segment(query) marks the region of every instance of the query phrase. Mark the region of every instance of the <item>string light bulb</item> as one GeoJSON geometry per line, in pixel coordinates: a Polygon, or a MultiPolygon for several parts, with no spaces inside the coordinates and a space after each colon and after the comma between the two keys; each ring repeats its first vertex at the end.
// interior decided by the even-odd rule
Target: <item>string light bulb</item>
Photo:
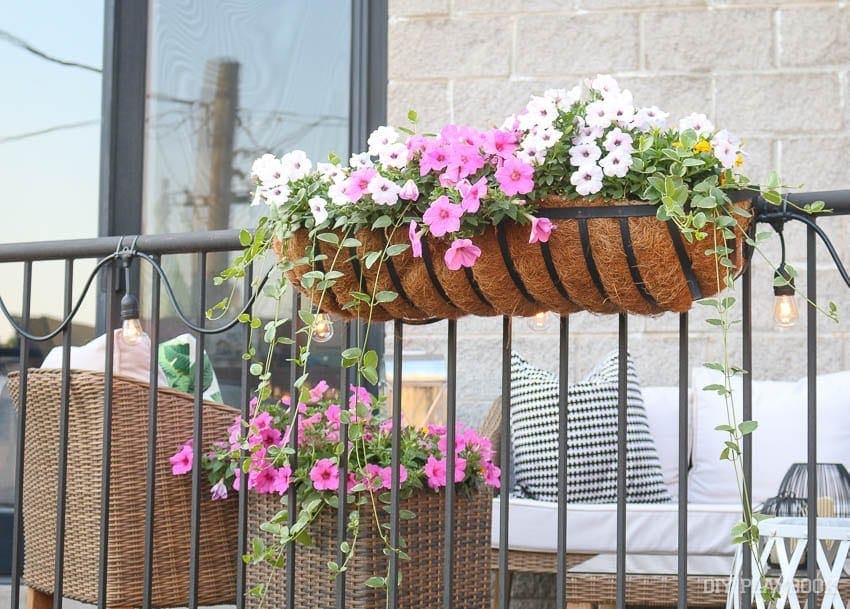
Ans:
{"type": "Polygon", "coordinates": [[[794,281],[793,277],[783,262],[775,272],[774,281],[774,293],[775,297],[773,314],[775,324],[779,329],[793,327],[799,319],[799,313],[796,301],[794,281]]]}
{"type": "Polygon", "coordinates": [[[130,264],[130,258],[128,257],[123,260],[123,264],[125,273],[125,292],[120,303],[120,315],[122,322],[122,328],[120,336],[122,341],[129,346],[133,346],[139,343],[144,334],[139,318],[139,306],[138,299],[131,293],[129,268],[130,264]]]}
{"type": "Polygon", "coordinates": [[[542,311],[529,318],[527,322],[531,330],[538,333],[544,333],[548,331],[549,327],[549,315],[547,311],[542,311]]]}
{"type": "Polygon", "coordinates": [[[313,335],[313,340],[318,343],[326,343],[334,336],[334,327],[332,319],[327,314],[318,313],[315,317],[312,326],[313,335]]]}

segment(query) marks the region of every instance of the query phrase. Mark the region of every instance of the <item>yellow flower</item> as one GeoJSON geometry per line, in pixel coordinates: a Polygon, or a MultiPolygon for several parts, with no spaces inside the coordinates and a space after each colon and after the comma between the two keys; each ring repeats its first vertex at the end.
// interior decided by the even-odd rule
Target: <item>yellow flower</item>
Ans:
{"type": "Polygon", "coordinates": [[[737,153],[735,160],[735,163],[734,163],[736,167],[742,166],[744,162],[744,158],[741,153],[737,153]]]}
{"type": "Polygon", "coordinates": [[[705,152],[707,153],[711,151],[711,145],[706,139],[702,139],[692,148],[696,152],[705,152]]]}
{"type": "Polygon", "coordinates": [[[681,146],[681,142],[677,141],[674,141],[672,145],[677,148],[681,146]]]}
{"type": "Polygon", "coordinates": [[[720,174],[719,181],[720,185],[724,185],[726,181],[726,174],[725,172],[720,174]]]}

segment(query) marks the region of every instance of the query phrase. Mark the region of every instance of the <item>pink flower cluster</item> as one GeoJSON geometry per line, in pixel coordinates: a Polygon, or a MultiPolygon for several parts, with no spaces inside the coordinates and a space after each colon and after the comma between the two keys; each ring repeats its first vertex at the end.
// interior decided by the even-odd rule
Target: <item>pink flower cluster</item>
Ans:
{"type": "MultiPolygon", "coordinates": [[[[477,465],[481,471],[484,482],[494,488],[500,488],[500,468],[492,463],[493,454],[492,445],[489,439],[478,434],[475,430],[459,424],[456,428],[454,448],[455,458],[454,482],[459,483],[466,479],[468,466],[471,461],[477,461],[477,465]]],[[[446,486],[448,461],[447,457],[449,441],[446,426],[430,425],[425,429],[429,439],[436,442],[437,454],[429,455],[424,467],[424,471],[428,486],[435,490],[446,486]]]]}
{"type": "MultiPolygon", "coordinates": [[[[247,489],[262,494],[284,494],[292,487],[336,492],[340,484],[340,433],[344,422],[358,432],[347,441],[349,470],[346,479],[350,492],[375,491],[392,488],[393,466],[387,461],[392,443],[393,420],[373,417],[374,399],[365,388],[350,385],[347,408],[340,406],[338,396],[324,380],[302,395],[307,402],[299,402],[294,417],[288,396],[266,409],[262,409],[254,402],[250,403],[254,414],[247,422],[237,417],[228,431],[228,441],[215,443],[211,451],[204,456],[203,466],[212,471],[215,482],[211,489],[212,500],[227,499],[228,483],[237,492],[243,479],[247,479],[247,489]],[[292,455],[289,446],[293,428],[297,429],[298,451],[296,460],[292,455]]],[[[421,431],[401,423],[402,445],[413,448],[402,454],[402,461],[399,465],[399,478],[402,486],[415,478],[435,490],[446,486],[448,442],[446,428],[432,425],[421,431]]],[[[455,482],[480,481],[491,486],[499,487],[499,469],[492,464],[492,448],[489,440],[478,435],[474,430],[458,426],[455,439],[455,482]]],[[[172,474],[179,475],[191,472],[193,465],[193,447],[191,439],[171,457],[172,474]]]]}
{"type": "MultiPolygon", "coordinates": [[[[528,194],[534,189],[534,166],[514,155],[518,147],[518,132],[506,129],[477,130],[473,128],[449,124],[436,137],[412,136],[407,143],[413,162],[418,160],[420,176],[435,175],[441,185],[449,193],[438,196],[423,213],[422,221],[430,234],[436,237],[451,235],[460,231],[464,214],[475,214],[479,211],[482,199],[486,198],[495,185],[506,197],[528,194]],[[488,174],[496,180],[494,185],[488,185],[488,174]],[[482,169],[487,169],[483,176],[482,169]]],[[[458,270],[463,267],[472,267],[482,252],[469,238],[454,238],[444,257],[445,263],[450,270],[458,270]]],[[[414,257],[421,257],[421,239],[426,229],[417,230],[417,223],[411,221],[409,235],[414,257]]]]}

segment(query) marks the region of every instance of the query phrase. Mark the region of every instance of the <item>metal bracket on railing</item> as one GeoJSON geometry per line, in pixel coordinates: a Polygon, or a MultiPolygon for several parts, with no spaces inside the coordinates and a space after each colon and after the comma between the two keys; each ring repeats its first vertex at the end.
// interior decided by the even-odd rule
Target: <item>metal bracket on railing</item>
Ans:
{"type": "Polygon", "coordinates": [[[837,251],[833,244],[822,227],[817,224],[816,217],[803,211],[793,208],[789,208],[788,201],[785,197],[779,207],[766,201],[760,195],[754,199],[755,221],[770,224],[779,235],[782,240],[782,246],[784,255],[784,239],[782,232],[784,224],[792,220],[799,221],[814,231],[826,247],[828,252],[845,284],[850,288],[850,276],[837,251]]]}

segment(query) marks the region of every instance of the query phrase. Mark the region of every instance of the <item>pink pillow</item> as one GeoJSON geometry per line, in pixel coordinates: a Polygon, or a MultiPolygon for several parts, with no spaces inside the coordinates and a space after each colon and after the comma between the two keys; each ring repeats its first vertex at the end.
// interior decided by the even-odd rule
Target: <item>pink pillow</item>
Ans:
{"type": "MultiPolygon", "coordinates": [[[[121,330],[116,329],[113,334],[114,345],[113,358],[113,373],[148,383],[150,379],[150,354],[151,344],[150,339],[146,334],[142,335],[137,343],[129,346],[121,337],[121,330]]],[[[101,335],[83,346],[77,347],[71,347],[70,358],[70,369],[104,372],[105,364],[106,335],[101,335]]],[[[54,347],[48,354],[40,368],[47,368],[58,369],[62,367],[62,347],[54,347]]],[[[158,387],[168,387],[168,382],[161,368],[158,372],[158,387]]]]}

